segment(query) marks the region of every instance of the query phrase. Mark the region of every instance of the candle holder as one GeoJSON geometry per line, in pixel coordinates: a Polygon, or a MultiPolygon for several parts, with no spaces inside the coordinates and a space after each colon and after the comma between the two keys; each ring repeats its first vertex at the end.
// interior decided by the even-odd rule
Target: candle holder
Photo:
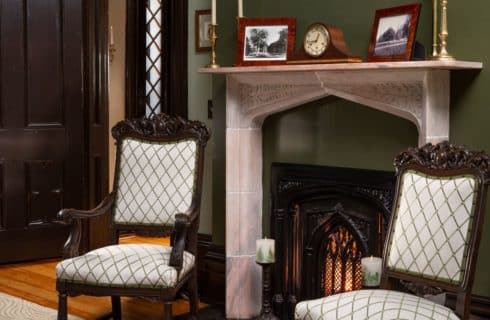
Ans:
{"type": "Polygon", "coordinates": [[[255,261],[262,267],[262,273],[263,277],[262,284],[262,306],[260,314],[255,320],[278,320],[280,319],[273,314],[271,298],[271,293],[272,289],[271,284],[271,275],[272,267],[274,263],[267,263],[255,261]]]}
{"type": "Polygon", "coordinates": [[[440,44],[440,51],[438,55],[434,57],[435,60],[444,61],[451,61],[456,60],[448,53],[447,48],[448,29],[447,14],[447,10],[448,0],[441,0],[441,30],[439,34],[440,44]]]}
{"type": "Polygon", "coordinates": [[[433,29],[432,27],[433,35],[433,42],[432,46],[433,50],[431,59],[437,59],[438,57],[438,1],[441,1],[439,0],[433,0],[433,29]]]}
{"type": "Polygon", "coordinates": [[[217,34],[216,33],[217,24],[211,24],[210,26],[209,35],[211,43],[211,60],[210,64],[208,64],[207,68],[220,68],[219,64],[217,64],[216,59],[216,42],[218,38],[217,34]]]}

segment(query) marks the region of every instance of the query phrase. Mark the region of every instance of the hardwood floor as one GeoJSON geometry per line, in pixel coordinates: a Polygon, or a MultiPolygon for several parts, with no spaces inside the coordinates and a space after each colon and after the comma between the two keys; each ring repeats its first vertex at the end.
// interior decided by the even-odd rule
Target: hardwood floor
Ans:
{"type": "MultiPolygon", "coordinates": [[[[60,259],[56,259],[6,265],[0,265],[0,291],[57,310],[58,302],[57,292],[55,288],[55,268],[60,259]]],[[[95,319],[109,313],[111,309],[110,297],[101,297],[80,296],[68,298],[68,305],[69,313],[87,319],[95,319]]],[[[155,319],[161,319],[163,312],[163,303],[151,302],[138,298],[122,298],[122,309],[123,319],[128,320],[155,319]]],[[[128,236],[121,238],[120,243],[163,243],[168,245],[170,239],[166,238],[146,238],[134,236],[128,236]]],[[[188,312],[189,310],[187,301],[179,300],[173,304],[173,315],[175,316],[188,312]]]]}

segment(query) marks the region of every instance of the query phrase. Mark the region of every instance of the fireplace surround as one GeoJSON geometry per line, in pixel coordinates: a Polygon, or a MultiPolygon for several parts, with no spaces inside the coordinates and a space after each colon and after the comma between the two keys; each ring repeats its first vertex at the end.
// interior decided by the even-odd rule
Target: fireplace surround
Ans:
{"type": "Polygon", "coordinates": [[[298,301],[317,298],[336,293],[361,288],[361,276],[360,257],[372,255],[381,256],[385,233],[391,210],[395,184],[394,172],[295,164],[273,163],[271,170],[271,237],[276,239],[276,261],[273,274],[273,303],[276,315],[283,319],[293,319],[294,306],[298,301]]]}
{"type": "Polygon", "coordinates": [[[484,65],[480,62],[452,61],[410,61],[406,62],[396,62],[284,66],[201,68],[198,72],[226,75],[226,295],[226,317],[237,319],[249,319],[258,315],[261,304],[261,271],[255,262],[255,240],[262,237],[262,125],[265,118],[272,114],[332,95],[401,117],[415,124],[419,134],[419,145],[449,139],[449,106],[451,70],[480,70],[484,65]]]}

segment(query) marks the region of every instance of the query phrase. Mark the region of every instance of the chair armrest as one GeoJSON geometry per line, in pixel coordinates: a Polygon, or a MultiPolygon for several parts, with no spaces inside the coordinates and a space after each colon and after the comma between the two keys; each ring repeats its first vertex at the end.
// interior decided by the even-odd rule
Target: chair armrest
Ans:
{"type": "Polygon", "coordinates": [[[78,253],[82,233],[81,226],[81,220],[85,219],[89,219],[101,216],[107,213],[114,203],[115,197],[114,193],[110,193],[96,208],[89,210],[79,210],[71,208],[61,209],[57,216],[72,227],[71,228],[69,236],[63,247],[63,259],[70,258],[78,256],[79,252],[78,253]]]}
{"type": "Polygon", "coordinates": [[[185,247],[187,235],[187,231],[191,224],[191,220],[188,214],[180,213],[175,215],[175,228],[174,226],[175,234],[174,241],[170,257],[169,265],[175,267],[179,273],[183,266],[183,255],[185,247]]]}

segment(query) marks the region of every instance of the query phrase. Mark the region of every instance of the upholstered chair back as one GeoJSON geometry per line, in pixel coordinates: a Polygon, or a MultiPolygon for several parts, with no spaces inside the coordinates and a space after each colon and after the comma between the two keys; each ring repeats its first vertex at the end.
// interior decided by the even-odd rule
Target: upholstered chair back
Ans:
{"type": "Polygon", "coordinates": [[[395,221],[388,254],[387,264],[388,268],[421,276],[459,284],[463,279],[469,241],[470,229],[474,216],[474,210],[477,187],[476,177],[470,174],[446,177],[431,176],[414,170],[406,170],[401,177],[400,190],[395,215],[395,221]]]}
{"type": "Polygon", "coordinates": [[[115,201],[113,212],[115,224],[126,225],[141,225],[174,226],[176,214],[189,212],[192,207],[199,204],[193,203],[196,198],[200,177],[197,172],[202,169],[201,159],[203,150],[201,128],[189,126],[187,121],[178,123],[178,118],[171,118],[163,114],[156,116],[161,118],[162,128],[165,127],[165,131],[159,131],[153,122],[148,122],[149,127],[145,127],[145,123],[137,123],[123,122],[121,126],[113,128],[113,134],[117,141],[116,176],[114,181],[115,201]]]}
{"type": "Polygon", "coordinates": [[[474,250],[478,242],[476,238],[484,202],[483,194],[488,182],[488,160],[484,154],[471,153],[445,143],[420,149],[414,149],[412,155],[409,151],[400,155],[395,161],[398,171],[397,189],[390,230],[385,249],[385,269],[394,273],[428,279],[441,284],[456,288],[466,287],[469,277],[468,273],[474,268],[474,250]]]}
{"type": "Polygon", "coordinates": [[[197,148],[195,140],[183,140],[169,143],[161,142],[144,141],[130,138],[126,138],[122,140],[120,153],[114,212],[114,222],[122,224],[174,225],[175,219],[175,214],[187,212],[191,206],[194,187],[196,183],[195,177],[197,148]]]}

